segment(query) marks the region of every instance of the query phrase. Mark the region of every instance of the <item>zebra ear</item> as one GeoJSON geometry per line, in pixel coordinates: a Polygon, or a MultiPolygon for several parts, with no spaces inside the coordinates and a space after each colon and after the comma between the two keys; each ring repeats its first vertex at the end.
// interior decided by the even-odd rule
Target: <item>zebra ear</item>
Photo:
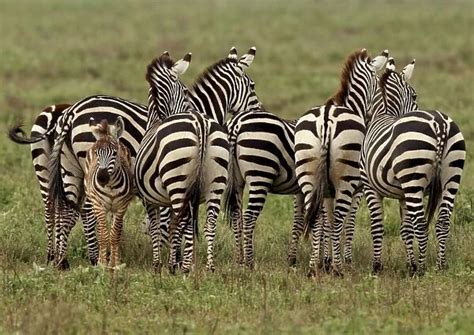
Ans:
{"type": "Polygon", "coordinates": [[[113,130],[111,131],[111,135],[116,139],[120,139],[123,133],[124,128],[124,124],[123,120],[121,116],[118,116],[113,130]]]}
{"type": "Polygon", "coordinates": [[[413,59],[413,61],[404,68],[401,72],[402,79],[406,82],[408,82],[411,78],[412,77],[415,65],[415,59],[413,59]]]}
{"type": "Polygon", "coordinates": [[[192,53],[188,53],[183,57],[184,58],[179,60],[172,66],[171,71],[176,77],[178,77],[183,74],[185,73],[188,68],[191,61],[191,59],[192,53]]]}
{"type": "Polygon", "coordinates": [[[389,53],[388,50],[384,50],[381,54],[375,57],[370,63],[375,69],[377,71],[381,71],[385,65],[386,64],[389,53]]]}
{"type": "Polygon", "coordinates": [[[239,60],[238,65],[241,69],[243,71],[251,65],[254,59],[256,52],[256,47],[252,46],[246,55],[245,53],[239,60]]]}
{"type": "Polygon", "coordinates": [[[97,122],[92,116],[89,121],[90,130],[96,139],[97,140],[101,139],[103,136],[103,132],[101,131],[100,124],[98,127],[97,122]]]}
{"type": "Polygon", "coordinates": [[[235,46],[233,46],[230,50],[229,55],[228,53],[227,59],[235,62],[237,61],[237,50],[235,46]]]}

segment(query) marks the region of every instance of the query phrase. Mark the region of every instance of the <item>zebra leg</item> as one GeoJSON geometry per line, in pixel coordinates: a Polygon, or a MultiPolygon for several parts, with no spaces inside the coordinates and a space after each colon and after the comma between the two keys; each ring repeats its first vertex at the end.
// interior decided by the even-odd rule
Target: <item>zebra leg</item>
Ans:
{"type": "MultiPolygon", "coordinates": [[[[425,218],[425,213],[423,205],[423,190],[415,193],[406,193],[405,198],[407,209],[408,216],[410,217],[414,228],[415,228],[415,235],[417,239],[418,243],[419,252],[418,269],[418,274],[423,275],[426,269],[426,254],[428,238],[428,227],[427,222],[425,218]]],[[[410,276],[415,274],[410,271],[410,276]]]]}
{"type": "Polygon", "coordinates": [[[231,209],[232,229],[234,236],[235,245],[234,254],[235,260],[237,264],[242,265],[244,260],[243,253],[243,233],[242,210],[242,189],[238,187],[236,198],[236,203],[234,203],[231,209]]]}
{"type": "Polygon", "coordinates": [[[316,276],[317,272],[317,268],[319,267],[320,263],[320,250],[321,242],[324,242],[322,237],[323,233],[324,216],[322,212],[318,217],[316,221],[311,227],[311,239],[312,237],[311,246],[311,254],[310,258],[309,267],[308,277],[312,277],[316,276]]]}
{"type": "MultiPolygon", "coordinates": [[[[450,221],[453,208],[453,202],[444,200],[446,195],[443,195],[443,200],[441,204],[439,209],[438,220],[436,224],[436,236],[438,243],[438,251],[436,265],[436,271],[444,270],[447,268],[446,255],[446,246],[448,238],[450,227],[450,221]]],[[[451,200],[454,201],[454,199],[451,200]]]]}
{"type": "MultiPolygon", "coordinates": [[[[183,231],[182,235],[184,240],[184,244],[183,259],[181,268],[184,273],[189,273],[192,269],[194,262],[194,224],[198,223],[193,221],[198,219],[191,216],[189,216],[183,231]]],[[[181,245],[181,240],[178,240],[179,246],[181,245]]]]}
{"type": "Polygon", "coordinates": [[[76,222],[79,216],[79,212],[75,209],[68,205],[64,205],[62,209],[55,211],[57,216],[56,221],[56,253],[56,265],[58,269],[63,270],[68,269],[69,265],[66,254],[67,254],[67,246],[68,240],[70,233],[76,222]]]}
{"type": "Polygon", "coordinates": [[[125,213],[127,209],[127,206],[123,206],[125,207],[120,209],[115,213],[113,220],[110,236],[110,254],[109,267],[114,268],[118,265],[120,261],[119,252],[119,246],[123,229],[123,220],[125,213]]]}
{"type": "Polygon", "coordinates": [[[289,250],[288,255],[288,265],[293,268],[296,264],[298,244],[299,240],[304,228],[303,225],[304,218],[303,215],[304,197],[302,193],[298,193],[298,194],[294,196],[294,214],[293,225],[291,234],[291,238],[289,250]]]}
{"type": "Polygon", "coordinates": [[[262,187],[262,183],[250,183],[249,188],[249,200],[247,208],[244,214],[244,222],[243,226],[244,240],[244,262],[246,266],[250,269],[254,270],[254,244],[253,246],[254,231],[257,219],[263,208],[269,188],[267,184],[262,187]]]}
{"type": "Polygon", "coordinates": [[[96,220],[93,208],[92,202],[87,198],[86,198],[83,206],[81,211],[81,215],[88,251],[89,258],[91,265],[97,265],[98,259],[98,248],[96,232],[96,220]]]}
{"type": "Polygon", "coordinates": [[[55,217],[55,211],[53,202],[43,196],[45,222],[46,226],[48,243],[47,241],[47,264],[55,262],[54,261],[55,254],[54,241],[55,217]]]}
{"type": "Polygon", "coordinates": [[[402,224],[400,232],[401,237],[405,244],[407,260],[407,268],[411,276],[416,272],[417,266],[413,248],[414,231],[410,216],[408,214],[406,205],[405,201],[400,201],[400,205],[401,217],[402,224]]]}
{"type": "Polygon", "coordinates": [[[147,203],[143,202],[147,214],[148,226],[147,230],[152,242],[152,249],[153,259],[152,261],[153,267],[156,273],[161,273],[161,256],[162,236],[160,227],[161,213],[161,207],[159,210],[157,207],[147,203]],[[158,216],[160,214],[160,219],[158,216]],[[160,213],[157,212],[160,210],[160,213]]]}
{"type": "Polygon", "coordinates": [[[355,226],[355,220],[362,196],[362,192],[357,192],[353,197],[350,210],[347,218],[345,224],[344,230],[345,230],[344,258],[345,264],[352,264],[352,255],[353,241],[355,226]]]}
{"type": "Polygon", "coordinates": [[[365,197],[366,197],[371,219],[371,232],[373,243],[373,273],[376,274],[380,272],[383,267],[381,259],[382,246],[384,229],[383,226],[383,200],[381,196],[367,186],[364,191],[365,197]]]}
{"type": "Polygon", "coordinates": [[[97,219],[98,243],[99,241],[99,253],[98,264],[105,267],[108,264],[107,257],[109,242],[109,233],[106,224],[106,214],[104,209],[98,208],[96,204],[95,207],[94,212],[97,219]]]}
{"type": "Polygon", "coordinates": [[[171,224],[170,233],[170,243],[169,266],[169,270],[171,274],[175,274],[177,267],[178,267],[177,258],[178,249],[181,248],[181,237],[188,222],[189,217],[185,217],[180,220],[180,222],[176,222],[171,224]]]}
{"type": "Polygon", "coordinates": [[[319,265],[327,272],[331,271],[332,259],[331,253],[332,246],[331,237],[332,231],[332,227],[334,220],[333,211],[334,203],[334,199],[325,199],[325,203],[322,209],[322,218],[320,218],[322,226],[322,234],[320,235],[321,241],[320,241],[323,245],[323,262],[319,265]],[[326,209],[330,208],[330,210],[326,209]]]}
{"type": "Polygon", "coordinates": [[[207,257],[206,270],[214,272],[215,271],[214,256],[214,241],[216,233],[216,223],[220,210],[220,199],[209,199],[207,203],[207,218],[204,230],[204,234],[208,244],[207,249],[207,257]]]}

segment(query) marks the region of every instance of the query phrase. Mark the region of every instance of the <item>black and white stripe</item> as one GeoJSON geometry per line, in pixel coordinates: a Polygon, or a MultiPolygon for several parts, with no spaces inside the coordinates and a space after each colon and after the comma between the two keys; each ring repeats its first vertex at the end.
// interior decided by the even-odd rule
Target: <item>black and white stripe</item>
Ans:
{"type": "Polygon", "coordinates": [[[231,162],[229,172],[229,181],[225,196],[225,208],[235,237],[235,255],[237,263],[245,263],[249,268],[254,268],[253,249],[253,235],[256,222],[263,208],[268,193],[281,194],[295,194],[294,205],[294,227],[298,228],[293,230],[289,254],[289,262],[294,263],[296,255],[296,246],[303,223],[303,198],[296,180],[294,157],[294,135],[296,120],[290,121],[282,119],[271,113],[265,111],[240,113],[227,123],[231,148],[231,162]],[[242,218],[242,201],[245,185],[248,185],[249,198],[247,207],[242,218]]]}
{"type": "Polygon", "coordinates": [[[416,92],[408,83],[414,68],[414,61],[399,74],[395,72],[392,61],[381,80],[381,86],[385,108],[378,111],[373,116],[362,147],[361,166],[361,174],[372,222],[371,227],[374,248],[373,271],[378,273],[382,268],[381,255],[383,232],[383,212],[382,201],[384,197],[400,199],[402,218],[401,236],[407,252],[407,265],[411,276],[417,272],[424,273],[426,266],[426,253],[428,234],[428,223],[438,210],[438,220],[436,224],[436,234],[439,244],[437,262],[437,268],[442,269],[446,267],[445,249],[455,197],[458,190],[465,159],[465,142],[459,128],[453,120],[441,112],[417,110],[416,92]],[[429,193],[428,209],[428,220],[425,219],[425,211],[423,205],[423,196],[429,193]],[[419,260],[417,265],[413,249],[414,236],[418,240],[419,260]]]}
{"type": "Polygon", "coordinates": [[[54,261],[54,241],[55,213],[54,206],[49,197],[49,179],[50,175],[49,166],[50,157],[54,141],[54,130],[57,124],[58,120],[65,112],[70,105],[68,104],[55,104],[47,107],[39,114],[34,123],[30,133],[29,139],[22,129],[20,123],[9,130],[9,138],[16,143],[21,144],[31,144],[32,161],[36,176],[39,183],[41,195],[44,207],[44,211],[45,225],[47,233],[47,263],[54,261]]]}
{"type": "MultiPolygon", "coordinates": [[[[149,67],[148,79],[155,97],[151,99],[148,128],[140,148],[135,170],[137,185],[140,196],[149,204],[157,206],[171,206],[173,211],[174,227],[171,242],[170,268],[174,272],[176,265],[176,255],[183,232],[185,241],[184,258],[182,266],[183,271],[189,271],[192,265],[194,230],[197,229],[197,210],[200,202],[206,202],[207,219],[205,226],[205,236],[208,242],[206,269],[214,270],[213,247],[216,227],[215,223],[220,210],[220,199],[227,181],[228,151],[228,143],[227,136],[222,125],[228,112],[237,112],[260,107],[254,88],[254,84],[244,71],[252,63],[255,53],[255,47],[238,60],[236,49],[232,48],[229,56],[210,67],[197,81],[189,93],[189,105],[183,102],[184,90],[178,86],[177,76],[163,66],[164,59],[158,60],[149,67]],[[173,114],[160,123],[159,115],[173,114]]],[[[154,241],[154,267],[160,267],[159,246],[154,241]]],[[[159,240],[152,232],[152,241],[159,240]]]]}
{"type": "Polygon", "coordinates": [[[352,204],[355,191],[359,185],[360,178],[359,167],[360,150],[364,137],[367,111],[372,108],[377,86],[376,71],[385,65],[388,51],[370,61],[366,49],[355,52],[349,56],[344,67],[341,79],[341,90],[323,106],[314,108],[300,118],[296,126],[295,137],[295,157],[296,171],[298,182],[304,195],[305,215],[305,223],[311,229],[312,237],[312,251],[310,263],[310,274],[314,273],[316,266],[319,262],[319,250],[322,225],[316,223],[324,203],[327,215],[328,224],[332,229],[331,239],[333,254],[333,270],[337,273],[342,273],[342,266],[340,252],[340,242],[344,220],[349,212],[352,204]]]}

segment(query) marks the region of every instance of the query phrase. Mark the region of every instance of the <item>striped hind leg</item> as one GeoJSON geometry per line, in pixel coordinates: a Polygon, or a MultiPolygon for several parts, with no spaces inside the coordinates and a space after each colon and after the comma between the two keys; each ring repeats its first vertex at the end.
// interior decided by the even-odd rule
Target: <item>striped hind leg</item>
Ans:
{"type": "Polygon", "coordinates": [[[53,202],[48,199],[47,197],[43,197],[44,211],[45,222],[48,242],[47,243],[47,264],[54,262],[55,254],[55,241],[54,237],[55,221],[55,211],[53,202]]]}
{"type": "Polygon", "coordinates": [[[237,264],[242,265],[244,260],[243,249],[243,228],[242,207],[243,187],[237,186],[236,188],[235,203],[231,204],[231,215],[232,229],[234,237],[234,246],[235,244],[234,253],[234,257],[237,264]]]}
{"type": "Polygon", "coordinates": [[[384,232],[383,221],[383,198],[369,187],[366,187],[364,190],[365,197],[366,197],[371,219],[371,232],[373,244],[373,273],[376,274],[380,272],[383,267],[381,259],[383,236],[384,232]]]}
{"type": "Polygon", "coordinates": [[[447,268],[446,253],[446,244],[447,244],[450,227],[450,221],[453,209],[453,202],[443,199],[439,208],[438,220],[435,228],[436,232],[436,236],[438,243],[438,250],[436,264],[436,270],[444,270],[447,268]]]}
{"type": "Polygon", "coordinates": [[[320,236],[321,240],[320,242],[323,246],[323,257],[322,262],[319,263],[319,266],[325,269],[326,273],[330,271],[332,263],[332,243],[331,239],[332,229],[332,225],[334,221],[333,213],[333,209],[327,212],[326,208],[333,208],[334,204],[334,199],[325,199],[325,203],[321,211],[322,217],[318,220],[321,220],[322,229],[322,233],[320,236]]]}
{"type": "MultiPolygon", "coordinates": [[[[405,199],[407,214],[415,230],[415,236],[417,240],[419,252],[418,267],[418,274],[423,275],[426,269],[426,254],[428,239],[428,225],[425,217],[425,213],[423,205],[423,199],[424,191],[420,186],[419,188],[411,187],[415,191],[405,193],[405,199]]],[[[415,273],[413,268],[409,268],[410,275],[414,275],[415,273]]]]}
{"type": "Polygon", "coordinates": [[[257,219],[263,208],[270,185],[269,183],[258,181],[260,182],[250,182],[249,187],[249,199],[247,208],[244,214],[243,232],[244,238],[244,264],[250,269],[254,269],[254,231],[257,219]]]}
{"type": "Polygon", "coordinates": [[[353,197],[350,210],[348,216],[345,221],[344,232],[345,239],[344,246],[344,260],[346,264],[351,264],[353,259],[352,255],[353,245],[354,232],[355,228],[355,220],[356,216],[360,203],[363,194],[361,190],[360,192],[355,193],[353,197]]]}
{"type": "Polygon", "coordinates": [[[323,207],[320,214],[314,223],[310,226],[311,240],[311,253],[310,257],[308,277],[314,277],[317,273],[317,269],[322,266],[320,258],[321,254],[321,243],[325,244],[324,243],[324,234],[323,230],[324,230],[323,226],[327,220],[326,212],[323,207]]]}
{"type": "Polygon", "coordinates": [[[98,256],[99,252],[98,249],[98,245],[96,233],[96,226],[97,224],[93,208],[92,202],[86,197],[81,211],[81,215],[88,252],[88,254],[91,265],[96,265],[98,261],[98,256]]]}
{"type": "Polygon", "coordinates": [[[70,233],[76,222],[79,216],[79,212],[74,208],[65,204],[61,210],[55,209],[56,224],[56,230],[55,234],[56,244],[56,265],[58,269],[63,270],[69,268],[69,263],[67,259],[67,248],[68,240],[70,233]]]}
{"type": "Polygon", "coordinates": [[[296,265],[297,252],[299,240],[303,232],[304,228],[303,226],[304,220],[303,210],[304,206],[304,197],[302,193],[299,193],[294,196],[294,213],[290,244],[289,248],[288,257],[288,266],[292,267],[296,265]]]}
{"type": "Polygon", "coordinates": [[[194,262],[194,255],[195,229],[197,229],[196,225],[198,224],[198,218],[193,217],[192,205],[190,203],[190,208],[191,210],[187,220],[183,227],[180,231],[180,235],[176,241],[176,243],[178,246],[176,249],[177,253],[181,245],[181,240],[184,240],[183,260],[182,261],[181,269],[183,273],[188,273],[193,270],[194,262]]]}
{"type": "Polygon", "coordinates": [[[147,230],[151,240],[152,244],[152,262],[155,273],[161,273],[161,269],[162,265],[161,261],[162,241],[162,232],[160,228],[160,219],[161,221],[160,212],[160,208],[156,206],[143,202],[147,214],[148,226],[147,230]]]}
{"type": "Polygon", "coordinates": [[[400,235],[405,245],[406,253],[406,257],[407,269],[409,270],[410,276],[416,273],[417,266],[414,252],[413,248],[414,232],[414,228],[410,216],[408,215],[406,203],[404,200],[400,200],[401,221],[402,223],[400,231],[400,235]]]}

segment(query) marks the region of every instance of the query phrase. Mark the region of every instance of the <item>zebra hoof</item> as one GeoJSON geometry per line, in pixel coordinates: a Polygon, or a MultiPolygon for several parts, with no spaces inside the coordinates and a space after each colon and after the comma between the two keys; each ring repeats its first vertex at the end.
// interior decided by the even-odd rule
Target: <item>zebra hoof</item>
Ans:
{"type": "Polygon", "coordinates": [[[372,274],[375,275],[379,274],[383,269],[383,266],[381,262],[374,262],[373,265],[372,274]]]}
{"type": "Polygon", "coordinates": [[[162,268],[161,262],[157,262],[153,263],[153,269],[155,274],[161,274],[161,266],[162,268]]]}
{"type": "Polygon", "coordinates": [[[178,268],[178,265],[176,264],[170,264],[168,267],[170,274],[175,275],[178,268]]]}
{"type": "Polygon", "coordinates": [[[352,257],[345,257],[344,261],[346,265],[347,264],[348,265],[352,265],[352,257]]]}
{"type": "Polygon", "coordinates": [[[417,273],[417,267],[416,263],[412,262],[414,263],[409,263],[407,264],[408,272],[410,277],[414,277],[417,273]]]}
{"type": "Polygon", "coordinates": [[[342,269],[338,267],[334,267],[331,269],[331,273],[333,276],[343,278],[344,276],[342,269]]]}
{"type": "Polygon", "coordinates": [[[47,265],[52,264],[54,264],[54,260],[55,258],[54,253],[48,253],[46,263],[47,265]]]}
{"type": "Polygon", "coordinates": [[[90,258],[89,260],[91,265],[93,266],[97,266],[98,264],[98,258],[90,258]]]}
{"type": "Polygon", "coordinates": [[[311,267],[307,274],[307,277],[310,278],[315,278],[317,276],[317,272],[315,268],[313,267],[311,267]]]}
{"type": "Polygon", "coordinates": [[[425,275],[426,270],[426,266],[425,264],[421,264],[418,266],[417,273],[416,271],[417,276],[422,277],[425,275]]]}
{"type": "Polygon", "coordinates": [[[209,273],[210,272],[214,273],[215,271],[215,266],[213,265],[208,265],[207,267],[206,265],[206,269],[209,273]]]}
{"type": "Polygon", "coordinates": [[[295,257],[291,256],[293,257],[288,257],[288,266],[291,267],[295,267],[296,265],[296,257],[295,257]]]}
{"type": "Polygon", "coordinates": [[[446,261],[437,261],[435,268],[435,269],[437,272],[441,272],[447,270],[448,268],[446,261]]]}
{"type": "Polygon", "coordinates": [[[62,271],[67,270],[71,267],[70,266],[69,263],[67,259],[63,259],[59,261],[58,262],[56,265],[57,269],[62,271]]]}
{"type": "Polygon", "coordinates": [[[331,271],[332,259],[331,257],[324,257],[323,262],[323,267],[325,271],[329,273],[331,271]]]}

